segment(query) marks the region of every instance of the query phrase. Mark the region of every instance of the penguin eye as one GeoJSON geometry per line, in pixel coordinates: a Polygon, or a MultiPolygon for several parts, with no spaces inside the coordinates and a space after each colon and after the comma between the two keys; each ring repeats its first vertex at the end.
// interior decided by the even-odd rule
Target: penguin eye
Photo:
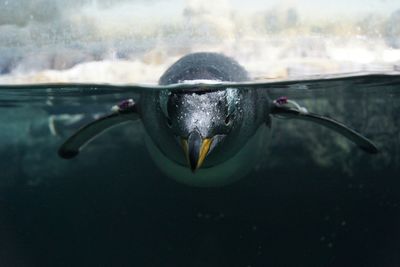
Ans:
{"type": "Polygon", "coordinates": [[[230,125],[232,122],[234,118],[234,114],[232,113],[228,115],[225,119],[225,123],[226,125],[230,125]]]}
{"type": "Polygon", "coordinates": [[[172,122],[170,118],[168,116],[167,119],[167,126],[171,128],[172,126],[172,122]]]}

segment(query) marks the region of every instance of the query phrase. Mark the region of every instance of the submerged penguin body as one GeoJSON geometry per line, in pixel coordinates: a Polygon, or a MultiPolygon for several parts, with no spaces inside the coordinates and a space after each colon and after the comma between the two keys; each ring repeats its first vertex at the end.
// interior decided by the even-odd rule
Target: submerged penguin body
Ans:
{"type": "Polygon", "coordinates": [[[188,185],[201,186],[219,186],[227,184],[240,178],[250,171],[261,155],[270,125],[271,115],[311,121],[320,124],[341,134],[357,144],[361,149],[375,154],[377,150],[372,142],[348,127],[330,118],[311,113],[294,103],[291,107],[287,98],[271,102],[265,89],[252,87],[245,69],[232,59],[218,53],[194,53],[183,57],[171,66],[160,78],[159,85],[165,89],[143,91],[138,99],[125,101],[116,107],[113,113],[97,120],[83,127],[63,144],[59,151],[60,156],[67,158],[75,157],[81,148],[98,134],[115,125],[132,120],[141,119],[147,133],[145,140],[150,154],[161,170],[169,176],[188,185]],[[232,86],[214,89],[207,88],[207,86],[196,86],[196,81],[219,82],[231,82],[232,86]],[[188,89],[168,89],[168,85],[191,82],[193,86],[188,89]],[[240,88],[234,87],[241,84],[240,88]]]}

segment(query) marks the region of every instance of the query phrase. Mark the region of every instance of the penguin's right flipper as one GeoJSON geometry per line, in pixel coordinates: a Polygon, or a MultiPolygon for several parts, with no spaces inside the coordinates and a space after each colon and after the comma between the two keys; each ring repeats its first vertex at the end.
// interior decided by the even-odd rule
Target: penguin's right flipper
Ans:
{"type": "Polygon", "coordinates": [[[92,140],[97,136],[109,129],[117,125],[131,121],[137,120],[138,116],[134,107],[123,110],[115,111],[111,114],[100,118],[84,126],[66,140],[61,146],[58,151],[59,156],[66,159],[71,159],[78,155],[81,149],[92,140]]]}
{"type": "Polygon", "coordinates": [[[350,140],[356,144],[360,148],[365,151],[369,153],[374,154],[378,153],[379,151],[375,144],[367,138],[340,122],[328,117],[320,115],[314,113],[304,112],[298,109],[281,106],[273,104],[271,110],[271,114],[275,115],[284,116],[282,117],[297,119],[310,121],[319,124],[328,128],[342,135],[350,140]]]}

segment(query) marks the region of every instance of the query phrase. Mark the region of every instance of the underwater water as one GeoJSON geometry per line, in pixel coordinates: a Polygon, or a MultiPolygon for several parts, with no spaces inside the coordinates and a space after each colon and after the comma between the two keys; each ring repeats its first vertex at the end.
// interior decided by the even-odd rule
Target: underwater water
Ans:
{"type": "Polygon", "coordinates": [[[84,123],[109,112],[113,105],[136,94],[138,89],[130,86],[86,85],[47,85],[1,86],[0,94],[0,266],[7,266],[299,266],[400,266],[400,133],[400,76],[368,75],[324,80],[300,81],[294,85],[283,82],[264,86],[272,100],[283,95],[295,100],[310,111],[330,116],[350,126],[369,138],[378,146],[380,153],[375,155],[366,154],[341,136],[318,125],[303,121],[273,119],[271,131],[265,137],[267,145],[259,161],[247,176],[230,185],[214,188],[196,188],[179,183],[165,176],[152,161],[143,141],[146,134],[140,121],[115,127],[93,141],[73,161],[59,158],[56,151],[65,139],[84,123]]]}

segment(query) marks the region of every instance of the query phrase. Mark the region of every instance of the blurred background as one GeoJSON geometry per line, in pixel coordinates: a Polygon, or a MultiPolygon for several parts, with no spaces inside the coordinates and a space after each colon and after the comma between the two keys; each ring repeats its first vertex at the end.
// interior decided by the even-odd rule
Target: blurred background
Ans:
{"type": "Polygon", "coordinates": [[[282,1],[274,0],[269,1],[251,0],[244,2],[237,0],[216,0],[209,2],[197,0],[152,1],[136,0],[39,0],[35,1],[23,0],[14,1],[0,0],[0,83],[73,82],[96,82],[119,83],[156,82],[163,71],[178,58],[187,53],[198,51],[211,51],[222,52],[235,58],[249,70],[254,78],[282,78],[306,75],[363,71],[387,71],[400,70],[400,2],[392,0],[338,0],[331,3],[315,0],[282,1]]]}

